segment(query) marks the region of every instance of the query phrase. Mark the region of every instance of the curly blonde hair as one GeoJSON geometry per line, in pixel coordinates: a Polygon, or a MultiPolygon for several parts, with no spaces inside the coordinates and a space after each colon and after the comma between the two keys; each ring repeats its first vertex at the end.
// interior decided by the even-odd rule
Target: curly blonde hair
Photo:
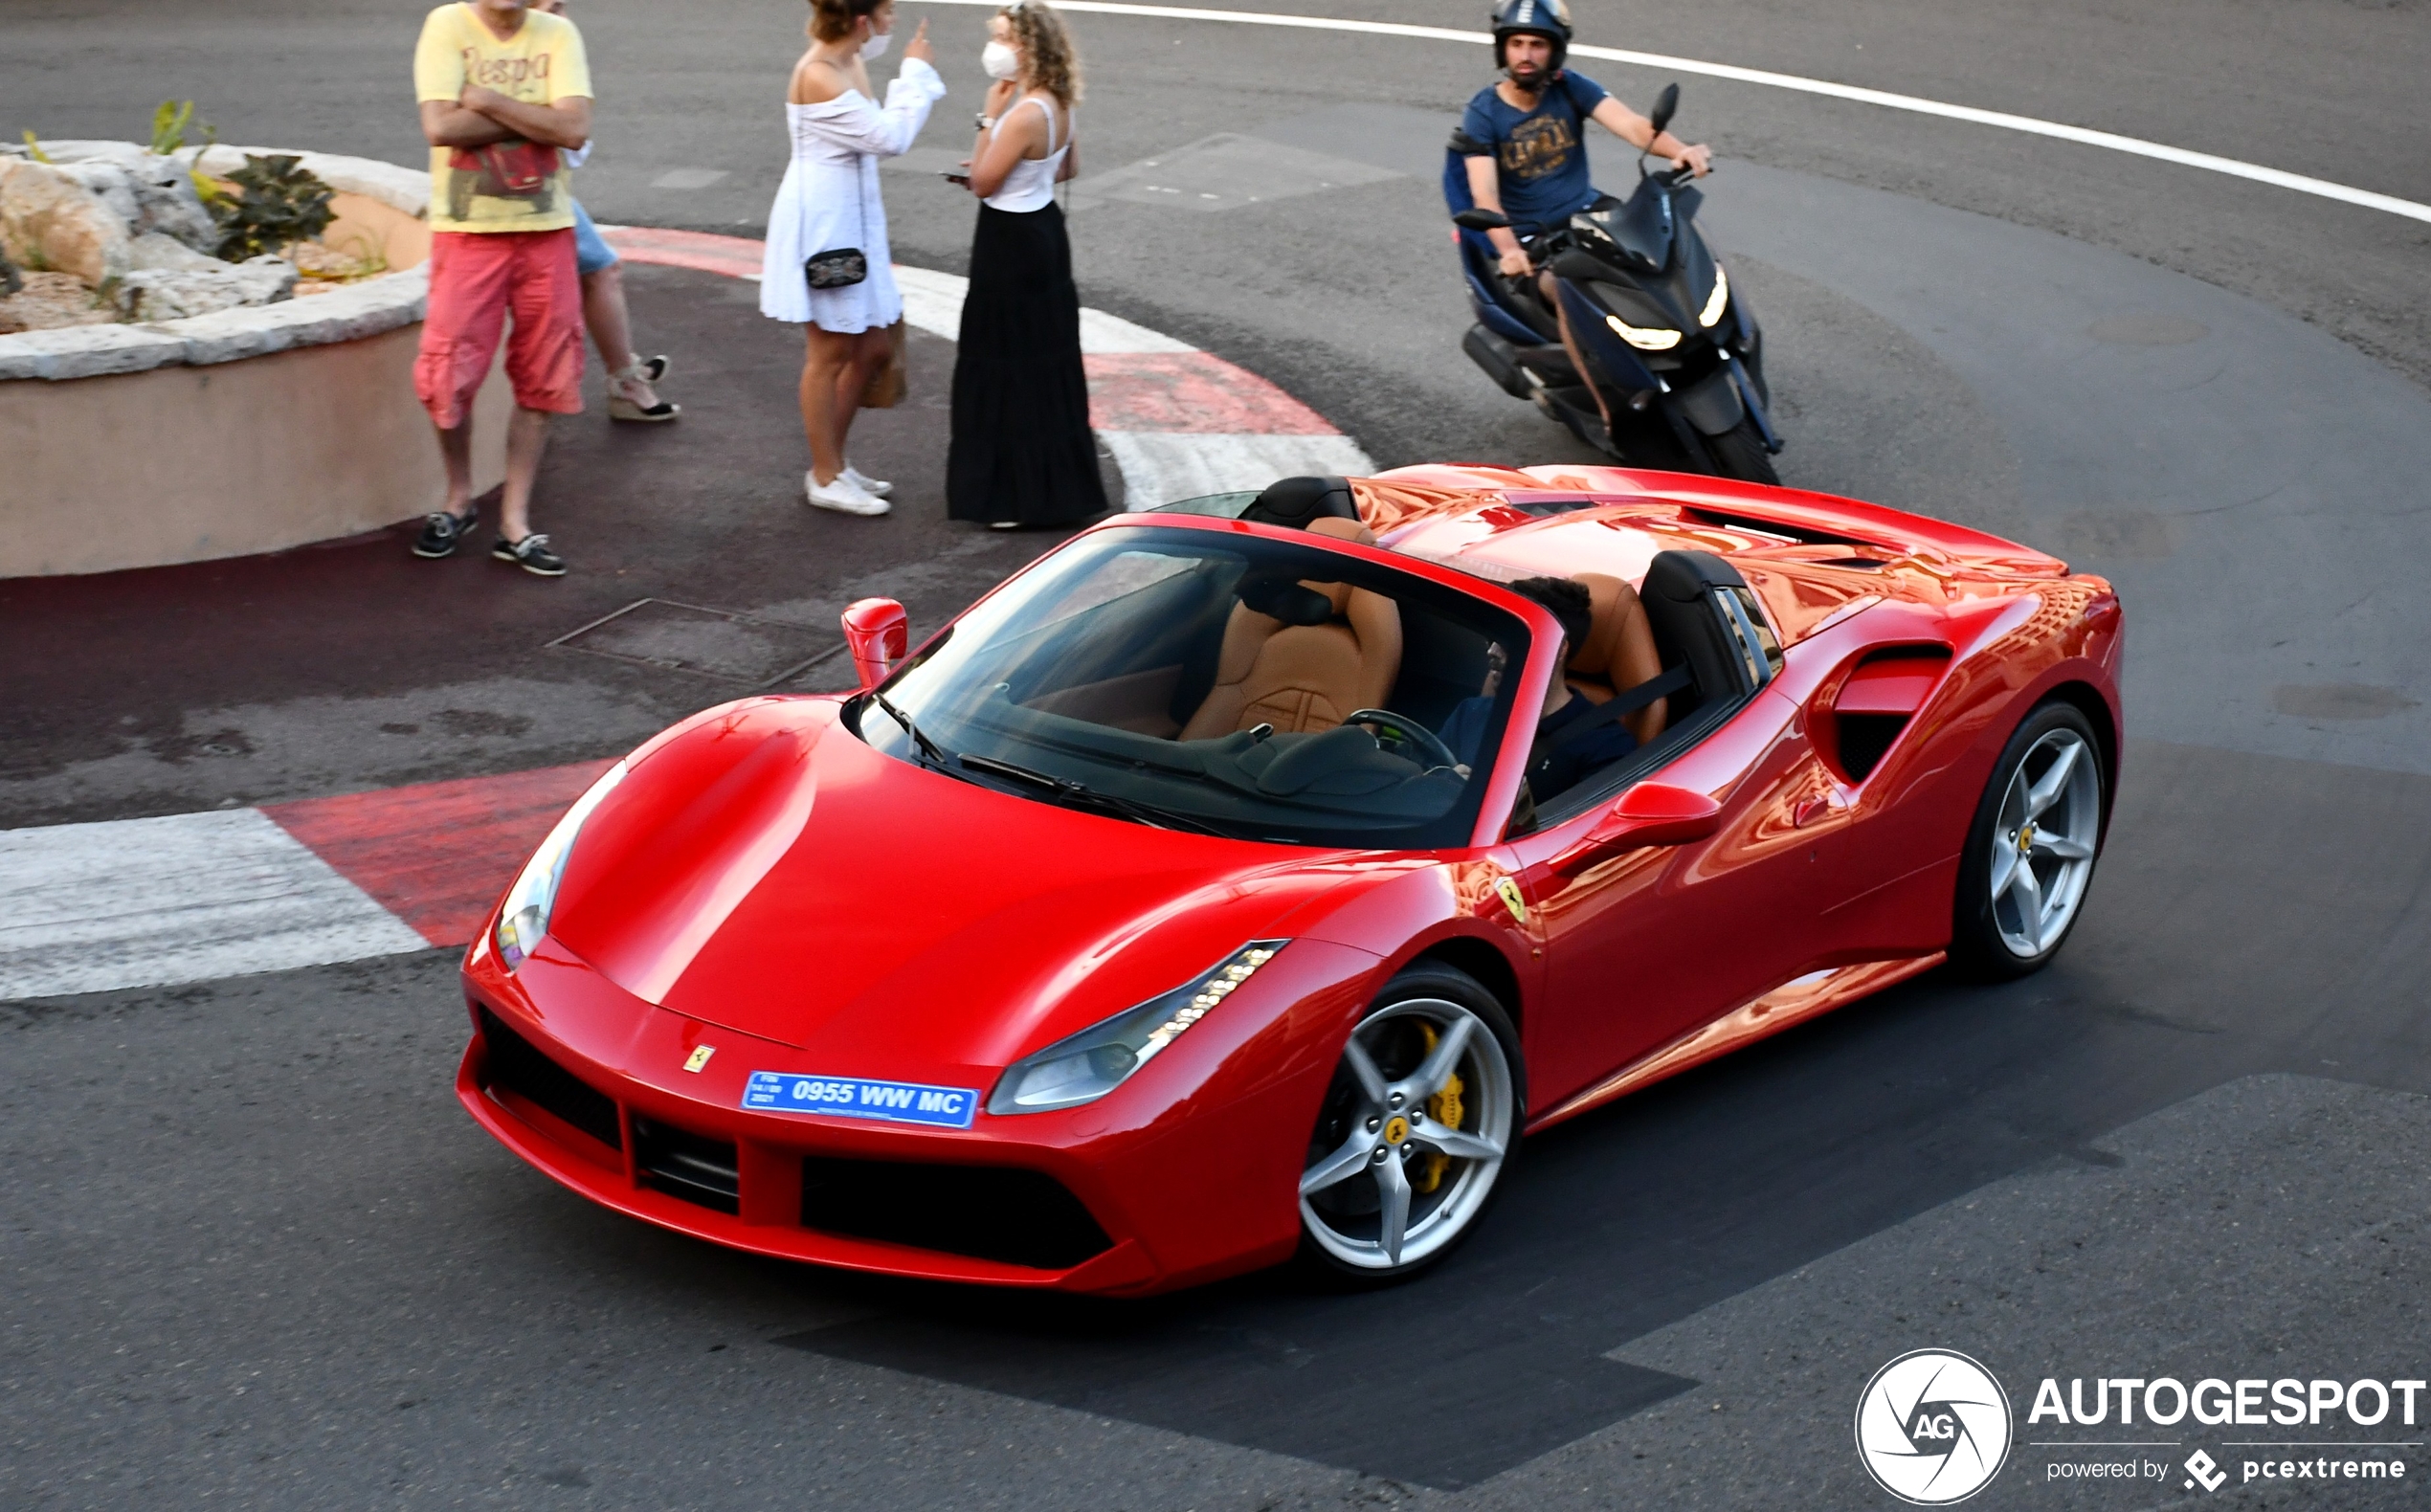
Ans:
{"type": "Polygon", "coordinates": [[[1049,93],[1067,108],[1077,103],[1082,96],[1082,77],[1079,59],[1061,17],[1041,0],[1018,0],[996,12],[1007,21],[1014,40],[1026,59],[1032,84],[1049,93]]]}

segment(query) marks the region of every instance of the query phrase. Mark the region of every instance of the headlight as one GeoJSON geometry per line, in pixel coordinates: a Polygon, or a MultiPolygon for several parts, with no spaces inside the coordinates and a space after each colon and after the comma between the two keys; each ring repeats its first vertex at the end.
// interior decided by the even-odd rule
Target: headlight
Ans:
{"type": "Polygon", "coordinates": [[[1254,942],[1191,983],[1118,1014],[1011,1065],[989,1102],[989,1112],[997,1115],[1030,1113],[1080,1105],[1108,1094],[1253,975],[1288,942],[1274,940],[1254,942]]]}
{"type": "Polygon", "coordinates": [[[621,761],[601,776],[569,809],[536,850],[506,895],[496,932],[497,950],[510,970],[526,959],[546,933],[556,892],[577,835],[592,811],[627,776],[628,763],[621,761]]]}
{"type": "Polygon", "coordinates": [[[1727,273],[1717,261],[1715,265],[1715,280],[1708,298],[1699,315],[1700,326],[1710,328],[1720,321],[1728,304],[1729,292],[1727,273]]]}
{"type": "Polygon", "coordinates": [[[1632,346],[1643,350],[1656,351],[1668,349],[1677,345],[1683,338],[1680,332],[1668,328],[1634,326],[1622,321],[1618,316],[1607,314],[1606,321],[1611,329],[1632,346]]]}

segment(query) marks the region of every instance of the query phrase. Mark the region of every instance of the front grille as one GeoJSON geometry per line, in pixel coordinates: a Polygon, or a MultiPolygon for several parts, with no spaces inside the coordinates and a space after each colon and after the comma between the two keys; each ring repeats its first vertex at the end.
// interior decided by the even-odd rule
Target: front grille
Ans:
{"type": "Polygon", "coordinates": [[[739,1178],[737,1146],[733,1142],[717,1140],[636,1115],[633,1119],[636,1165],[643,1184],[678,1198],[730,1214],[739,1213],[739,1178]]]}
{"type": "Polygon", "coordinates": [[[810,1157],[803,1161],[802,1223],[806,1228],[1046,1270],[1064,1270],[1110,1248],[1111,1241],[1084,1205],[1056,1179],[1041,1172],[1008,1167],[964,1167],[810,1157]]]}
{"type": "Polygon", "coordinates": [[[485,1050],[486,1084],[493,1089],[511,1092],[612,1147],[622,1148],[618,1114],[615,1101],[579,1079],[523,1037],[484,1006],[478,1014],[485,1050]]]}

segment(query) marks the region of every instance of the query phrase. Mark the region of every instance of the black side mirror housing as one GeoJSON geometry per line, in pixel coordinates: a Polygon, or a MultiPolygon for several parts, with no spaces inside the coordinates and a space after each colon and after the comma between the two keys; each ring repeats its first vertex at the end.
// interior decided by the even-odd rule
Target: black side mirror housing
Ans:
{"type": "Polygon", "coordinates": [[[1680,92],[1678,83],[1674,82],[1665,86],[1656,100],[1649,117],[1655,135],[1660,136],[1667,127],[1677,111],[1680,92]]]}
{"type": "Polygon", "coordinates": [[[1510,223],[1506,216],[1499,212],[1482,208],[1471,208],[1456,212],[1452,218],[1456,224],[1465,229],[1482,232],[1509,227],[1510,223]]]}

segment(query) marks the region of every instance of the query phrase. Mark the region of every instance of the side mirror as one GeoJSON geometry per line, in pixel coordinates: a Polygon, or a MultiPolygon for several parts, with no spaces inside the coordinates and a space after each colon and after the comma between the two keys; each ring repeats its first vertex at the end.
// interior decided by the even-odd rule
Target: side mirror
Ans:
{"type": "Polygon", "coordinates": [[[884,598],[867,598],[850,605],[841,615],[842,628],[862,689],[878,686],[908,651],[907,614],[900,602],[884,598]]]}
{"type": "Polygon", "coordinates": [[[1506,216],[1494,211],[1475,207],[1456,212],[1452,218],[1457,225],[1468,230],[1483,232],[1509,227],[1510,223],[1506,216]]]}
{"type": "Polygon", "coordinates": [[[1615,856],[1633,850],[1683,844],[1711,836],[1721,826],[1721,806],[1707,794],[1664,783],[1645,782],[1629,789],[1579,842],[1553,859],[1550,867],[1558,876],[1573,876],[1615,856]]]}
{"type": "Polygon", "coordinates": [[[1656,100],[1649,117],[1655,135],[1659,136],[1665,129],[1676,113],[1679,101],[1679,85],[1675,82],[1665,86],[1656,100]]]}

